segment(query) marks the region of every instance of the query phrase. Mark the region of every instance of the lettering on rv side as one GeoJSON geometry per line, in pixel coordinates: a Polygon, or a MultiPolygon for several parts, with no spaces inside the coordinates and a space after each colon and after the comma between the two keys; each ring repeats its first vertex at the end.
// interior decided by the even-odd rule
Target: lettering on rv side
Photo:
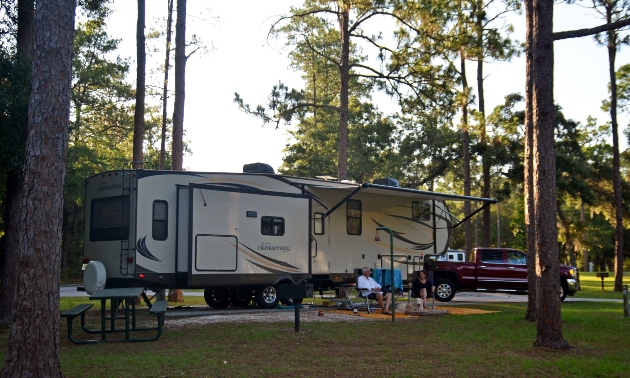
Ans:
{"type": "Polygon", "coordinates": [[[258,251],[277,251],[290,252],[290,246],[278,245],[273,245],[270,243],[261,243],[257,248],[258,251]]]}
{"type": "Polygon", "coordinates": [[[103,191],[115,189],[119,189],[122,188],[122,184],[118,183],[120,184],[105,185],[99,186],[99,191],[103,191]]]}

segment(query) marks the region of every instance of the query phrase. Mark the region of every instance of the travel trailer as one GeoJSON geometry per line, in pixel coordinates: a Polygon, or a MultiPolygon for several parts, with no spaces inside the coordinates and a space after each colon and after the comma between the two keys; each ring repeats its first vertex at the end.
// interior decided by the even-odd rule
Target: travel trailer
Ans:
{"type": "Polygon", "coordinates": [[[461,224],[450,214],[445,201],[472,201],[479,204],[477,212],[497,200],[445,194],[399,187],[397,180],[389,178],[362,184],[318,178],[304,178],[276,174],[267,164],[246,164],[242,173],[211,173],[133,169],[109,171],[85,179],[85,226],[84,263],[98,264],[106,287],[141,286],[155,290],[167,288],[203,289],[207,303],[212,307],[243,306],[254,300],[262,308],[272,308],[278,303],[277,286],[284,283],[312,283],[315,290],[331,289],[355,280],[355,270],[366,266],[387,268],[391,266],[390,235],[376,228],[386,227],[392,230],[394,263],[407,279],[422,266],[425,254],[438,254],[447,251],[454,228],[461,224]]]}

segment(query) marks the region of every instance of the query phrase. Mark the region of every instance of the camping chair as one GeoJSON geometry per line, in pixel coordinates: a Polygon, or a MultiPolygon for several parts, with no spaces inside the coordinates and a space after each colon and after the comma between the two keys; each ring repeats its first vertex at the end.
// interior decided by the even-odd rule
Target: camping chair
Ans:
{"type": "MultiPolygon", "coordinates": [[[[366,288],[360,288],[355,286],[356,294],[353,300],[352,305],[353,309],[365,308],[369,314],[370,313],[377,308],[378,304],[376,297],[376,293],[368,293],[366,288]]],[[[359,283],[358,282],[358,277],[362,275],[362,269],[360,268],[355,270],[355,282],[359,283]]]]}

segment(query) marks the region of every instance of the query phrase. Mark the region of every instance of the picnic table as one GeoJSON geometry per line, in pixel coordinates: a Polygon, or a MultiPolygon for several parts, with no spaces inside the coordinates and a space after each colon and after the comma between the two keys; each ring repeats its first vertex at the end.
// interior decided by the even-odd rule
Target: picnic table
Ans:
{"type": "Polygon", "coordinates": [[[69,338],[73,343],[80,344],[102,342],[117,342],[124,341],[128,342],[147,341],[155,340],[160,337],[167,305],[167,301],[157,301],[150,307],[150,314],[157,316],[157,327],[143,328],[136,327],[136,311],[135,300],[144,292],[145,288],[141,287],[132,287],[130,288],[112,288],[104,289],[90,296],[90,300],[101,300],[101,328],[96,330],[86,328],[85,323],[85,314],[92,306],[92,304],[83,304],[63,313],[61,317],[66,317],[68,322],[68,334],[69,338]],[[101,339],[79,340],[75,339],[72,335],[72,322],[77,316],[81,316],[81,326],[84,332],[91,334],[101,334],[101,339]],[[157,331],[157,335],[150,337],[132,337],[132,332],[143,331],[151,331],[153,330],[157,331]],[[106,334],[125,331],[125,338],[121,339],[107,340],[106,334]],[[125,325],[124,329],[116,329],[116,320],[124,319],[125,325]],[[122,301],[124,315],[119,316],[118,311],[118,307],[122,301]],[[108,299],[110,302],[110,316],[106,316],[107,304],[108,299]]]}

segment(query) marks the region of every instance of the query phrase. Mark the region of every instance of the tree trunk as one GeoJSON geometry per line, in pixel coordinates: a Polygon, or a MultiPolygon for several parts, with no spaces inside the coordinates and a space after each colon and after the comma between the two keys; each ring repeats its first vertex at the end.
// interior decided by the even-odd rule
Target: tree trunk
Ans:
{"type": "Polygon", "coordinates": [[[569,223],[561,208],[560,204],[558,204],[558,216],[559,216],[565,231],[566,244],[567,252],[569,256],[570,266],[576,266],[576,260],[573,241],[569,223]]]}
{"type": "MultiPolygon", "coordinates": [[[[184,115],[185,93],[185,82],[186,56],[185,52],[186,34],[186,0],[177,0],[177,14],[175,44],[175,94],[173,120],[172,160],[171,170],[183,170],[183,131],[184,115]]],[[[168,300],[172,302],[183,302],[183,292],[178,289],[169,290],[168,300]]]]}
{"type": "Polygon", "coordinates": [[[75,6],[75,0],[38,0],[34,16],[35,36],[32,75],[32,88],[28,113],[28,136],[24,168],[24,180],[21,190],[18,259],[15,298],[12,314],[12,322],[9,332],[4,364],[0,376],[5,377],[62,377],[59,354],[59,278],[65,168],[70,107],[70,92],[72,76],[72,60],[75,6]]]}
{"type": "Polygon", "coordinates": [[[172,160],[172,170],[183,170],[183,131],[184,115],[185,93],[185,79],[186,57],[185,49],[186,37],[186,0],[177,0],[177,14],[175,44],[175,94],[173,120],[172,160]]]}
{"type": "MultiPolygon", "coordinates": [[[[589,252],[587,248],[586,247],[582,247],[583,259],[583,271],[589,271],[589,252]]],[[[585,217],[584,204],[582,199],[580,199],[580,220],[583,224],[585,220],[585,217]]],[[[582,232],[582,240],[586,242],[586,233],[582,232]]]]}
{"type": "Polygon", "coordinates": [[[538,276],[537,301],[538,316],[537,321],[537,336],[534,345],[559,349],[565,349],[570,347],[567,341],[563,339],[561,317],[560,300],[559,255],[557,242],[556,207],[556,175],[554,129],[553,78],[553,0],[533,0],[533,32],[534,48],[532,57],[535,68],[532,78],[533,98],[533,172],[535,227],[537,258],[536,272],[538,276]]]}
{"type": "MultiPolygon", "coordinates": [[[[479,49],[479,54],[477,58],[477,78],[478,100],[478,109],[480,114],[481,142],[485,147],[482,157],[482,179],[483,185],[482,192],[482,196],[489,199],[491,195],[490,164],[491,165],[489,153],[487,151],[489,143],[486,128],[485,107],[483,67],[483,61],[484,57],[483,50],[483,18],[486,14],[479,10],[483,9],[483,1],[479,1],[477,16],[477,34],[479,49]]],[[[482,247],[491,247],[490,235],[491,225],[491,216],[490,205],[482,210],[482,247]]]]}
{"type": "MultiPolygon", "coordinates": [[[[610,109],[613,146],[613,162],[612,160],[613,172],[614,206],[615,210],[615,252],[614,265],[615,279],[614,290],[618,292],[622,292],[623,280],[624,242],[624,234],[622,205],[622,194],[620,168],[620,158],[618,134],[617,109],[617,88],[615,70],[615,64],[617,44],[617,34],[615,30],[610,30],[608,33],[608,42],[607,46],[608,52],[610,82],[611,100],[610,109]]],[[[612,11],[613,6],[606,6],[607,18],[607,24],[612,23],[612,11]]]]}
{"type": "MultiPolygon", "coordinates": [[[[5,211],[4,218],[5,222],[4,235],[0,241],[0,323],[8,323],[11,319],[11,313],[13,305],[18,255],[18,237],[17,232],[20,220],[19,215],[20,192],[23,176],[19,170],[14,169],[7,171],[5,198],[5,211]]],[[[33,29],[34,0],[18,0],[17,7],[18,11],[17,44],[17,61],[24,65],[31,65],[34,27],[33,29]]],[[[17,132],[24,137],[23,141],[25,144],[28,126],[28,119],[24,116],[21,129],[17,132]]]]}
{"type": "Polygon", "coordinates": [[[340,78],[340,98],[339,121],[338,163],[338,180],[348,180],[348,175],[347,142],[348,138],[348,113],[349,79],[350,75],[349,70],[350,36],[349,30],[350,4],[349,0],[344,0],[341,5],[342,9],[340,10],[339,23],[341,34],[340,78]]]}
{"type": "Polygon", "coordinates": [[[171,34],[173,6],[173,0],[168,0],[168,14],[167,19],[166,42],[166,46],[164,70],[163,97],[162,106],[163,104],[162,121],[161,145],[160,154],[159,169],[164,171],[165,167],[166,142],[167,120],[168,82],[170,63],[171,39],[171,34]]]}
{"type": "MultiPolygon", "coordinates": [[[[468,87],[465,64],[466,60],[463,51],[460,56],[462,89],[464,96],[464,101],[462,105],[462,129],[463,166],[464,184],[464,196],[471,196],[470,160],[470,138],[468,120],[468,95],[467,97],[468,87]]],[[[465,228],[465,252],[467,257],[467,261],[472,261],[472,251],[473,247],[472,242],[472,226],[471,221],[467,221],[464,226],[465,228]]],[[[464,201],[464,217],[466,218],[472,213],[470,201],[464,201]]]]}
{"type": "Polygon", "coordinates": [[[145,95],[146,58],[144,28],[145,30],[145,0],[138,0],[137,37],[137,73],[136,96],[136,100],[134,120],[133,154],[134,168],[143,168],[143,153],[144,131],[145,95]]]}
{"type": "Polygon", "coordinates": [[[534,41],[532,37],[533,29],[533,5],[532,1],[526,1],[526,72],[526,106],[524,152],[524,214],[526,226],[526,240],[528,256],[527,259],[528,281],[528,304],[525,319],[532,322],[537,320],[537,283],[538,277],[536,273],[536,263],[537,257],[535,243],[535,219],[533,198],[533,158],[532,154],[533,138],[533,97],[532,77],[535,69],[532,57],[534,46],[534,41]]]}

